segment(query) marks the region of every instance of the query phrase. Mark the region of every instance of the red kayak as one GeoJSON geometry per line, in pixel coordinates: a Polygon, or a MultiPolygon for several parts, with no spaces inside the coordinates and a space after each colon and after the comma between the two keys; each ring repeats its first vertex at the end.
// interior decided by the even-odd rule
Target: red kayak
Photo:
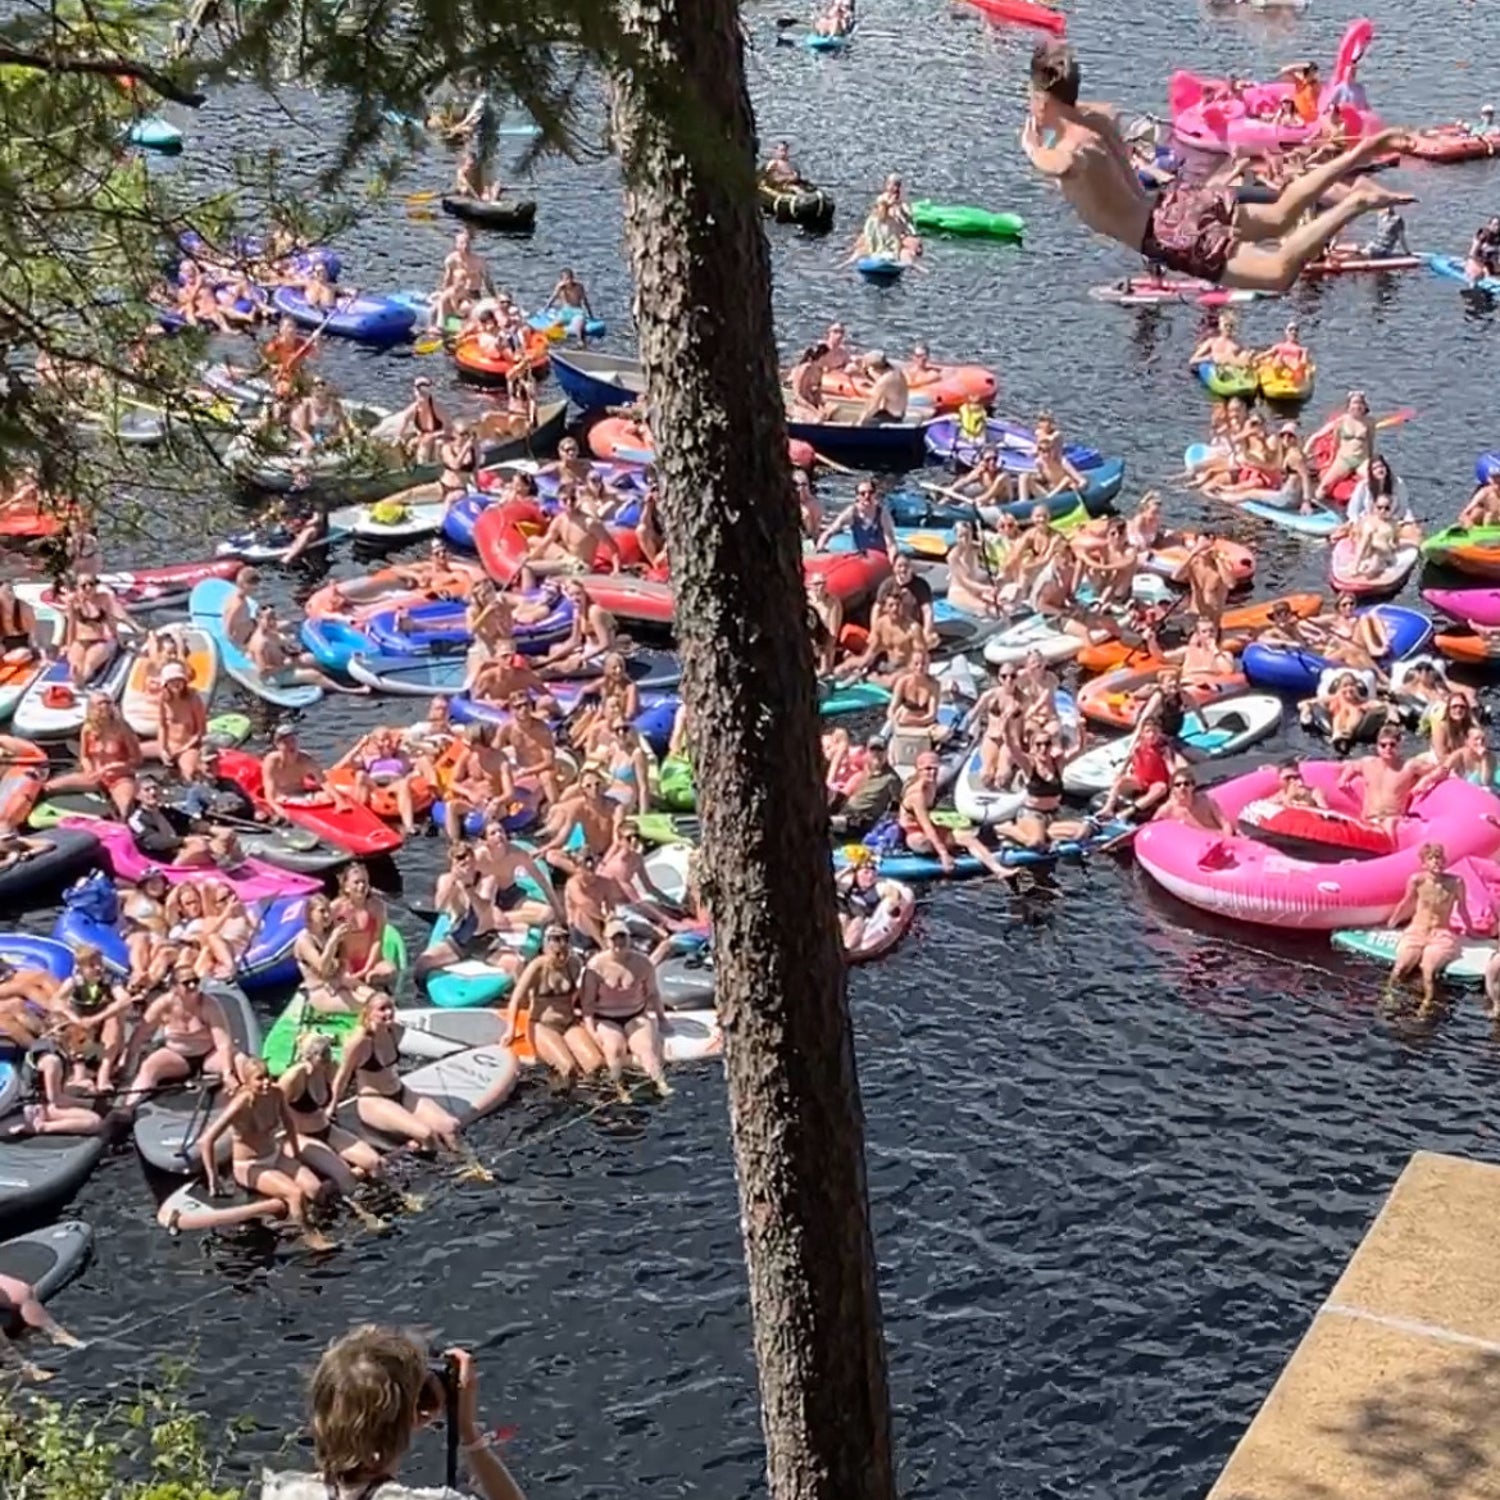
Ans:
{"type": "Polygon", "coordinates": [[[1067,19],[1065,13],[1032,0],[968,0],[978,9],[991,19],[1029,25],[1060,34],[1066,31],[1067,19]]]}
{"type": "MultiPolygon", "coordinates": [[[[498,583],[511,584],[526,561],[529,540],[546,530],[550,519],[540,507],[528,501],[511,501],[488,508],[479,515],[474,525],[474,544],[487,573],[498,583]]],[[[627,528],[607,528],[623,568],[639,567],[644,561],[634,531],[627,528]]],[[[595,560],[594,572],[611,571],[613,557],[601,547],[595,560]]]]}
{"type": "MultiPolygon", "coordinates": [[[[403,838],[399,831],[388,826],[370,810],[361,806],[339,802],[323,792],[315,792],[298,801],[282,803],[280,810],[287,821],[314,833],[324,842],[358,857],[366,857],[393,852],[401,847],[403,838]]],[[[270,811],[262,795],[262,758],[242,751],[225,749],[220,752],[220,774],[237,784],[255,804],[258,811],[270,811]]]]}

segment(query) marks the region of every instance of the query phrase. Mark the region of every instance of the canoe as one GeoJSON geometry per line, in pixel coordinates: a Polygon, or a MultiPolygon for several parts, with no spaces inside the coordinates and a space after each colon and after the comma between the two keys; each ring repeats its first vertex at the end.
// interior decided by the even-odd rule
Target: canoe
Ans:
{"type": "Polygon", "coordinates": [[[1426,539],[1421,546],[1422,555],[1428,562],[1453,569],[1475,577],[1500,579],[1500,526],[1463,527],[1451,526],[1426,539]]]}
{"type": "Polygon", "coordinates": [[[456,194],[444,194],[440,201],[443,212],[485,228],[514,233],[530,233],[535,227],[537,208],[536,200],[502,198],[495,200],[456,194]]]}
{"type": "Polygon", "coordinates": [[[986,238],[1019,243],[1024,233],[1025,220],[1016,213],[992,211],[970,205],[944,205],[925,200],[918,200],[910,205],[913,225],[916,229],[957,237],[986,238]]]}
{"type": "MultiPolygon", "coordinates": [[[[207,702],[211,699],[217,682],[219,667],[218,651],[213,638],[200,627],[186,624],[172,624],[160,633],[176,638],[181,648],[181,660],[187,669],[189,686],[207,702]]],[[[130,728],[143,737],[154,737],[157,731],[160,690],[155,681],[150,679],[148,662],[143,655],[137,655],[131,664],[122,695],[122,714],[130,728]]]]}
{"type": "Polygon", "coordinates": [[[194,587],[189,602],[189,612],[192,622],[212,639],[225,672],[242,687],[274,706],[285,709],[299,709],[311,706],[323,697],[323,689],[315,684],[275,684],[264,678],[242,648],[230,641],[223,625],[222,612],[225,601],[234,590],[226,580],[208,579],[194,587]]]}
{"type": "Polygon", "coordinates": [[[1065,13],[1032,0],[968,0],[971,4],[991,19],[1031,26],[1061,34],[1066,31],[1067,18],[1065,13]]]}
{"type": "Polygon", "coordinates": [[[909,412],[906,422],[864,426],[851,420],[858,415],[859,406],[851,401],[846,408],[848,420],[838,421],[810,422],[788,419],[787,429],[792,439],[809,445],[816,453],[859,465],[890,467],[913,467],[922,462],[924,436],[932,408],[923,415],[921,406],[909,412]]]}
{"type": "Polygon", "coordinates": [[[182,150],[184,141],[183,133],[179,128],[159,116],[145,116],[135,119],[123,132],[123,137],[127,144],[143,149],[165,154],[176,154],[182,150]]]}
{"type": "MultiPolygon", "coordinates": [[[[281,804],[281,811],[288,822],[312,832],[323,842],[359,858],[394,852],[404,841],[399,833],[391,829],[366,807],[337,803],[325,793],[314,792],[281,804]]],[[[225,750],[220,757],[221,774],[238,785],[260,806],[264,806],[261,757],[238,750],[225,750]]]]}
{"type": "Polygon", "coordinates": [[[369,344],[384,345],[400,342],[409,336],[416,320],[413,310],[394,299],[353,293],[342,293],[333,311],[314,307],[301,289],[283,285],[272,294],[272,302],[277,311],[291,318],[300,327],[369,344]]]}
{"type": "Polygon", "coordinates": [[[1352,537],[1344,537],[1333,546],[1329,559],[1329,581],[1339,591],[1365,596],[1391,595],[1399,592],[1415,568],[1420,558],[1419,548],[1413,546],[1399,547],[1389,567],[1376,574],[1354,573],[1352,569],[1356,544],[1352,537]]]}
{"type": "Polygon", "coordinates": [[[636,358],[601,354],[590,351],[553,351],[550,362],[552,375],[567,397],[577,406],[586,411],[604,407],[630,405],[645,395],[645,378],[639,362],[636,358]]]}
{"type": "Polygon", "coordinates": [[[834,198],[823,190],[809,186],[779,190],[762,182],[757,189],[758,199],[762,212],[777,222],[797,224],[804,228],[819,232],[825,232],[832,227],[836,207],[834,198]]]}

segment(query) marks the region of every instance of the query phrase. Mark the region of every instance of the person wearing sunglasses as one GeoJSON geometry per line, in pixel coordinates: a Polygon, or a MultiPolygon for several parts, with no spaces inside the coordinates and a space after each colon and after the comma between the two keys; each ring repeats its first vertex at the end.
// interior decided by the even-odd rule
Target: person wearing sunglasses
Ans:
{"type": "Polygon", "coordinates": [[[1389,927],[1406,927],[1397,945],[1391,983],[1399,984],[1419,972],[1422,992],[1419,1014],[1426,1017],[1436,1009],[1438,976],[1462,951],[1452,922],[1456,913],[1462,933],[1489,936],[1478,929],[1468,906],[1463,879],[1447,872],[1449,862],[1443,844],[1429,841],[1419,851],[1421,866],[1410,878],[1401,901],[1389,919],[1389,927]]]}
{"type": "Polygon", "coordinates": [[[133,1109],[139,1101],[165,1086],[212,1073],[222,1080],[234,1078],[235,1046],[225,1017],[216,999],[204,992],[199,974],[190,966],[181,962],[173,972],[169,989],[147,1006],[141,1022],[131,1037],[122,1068],[122,1075],[133,1074],[131,1082],[119,1101],[123,1108],[133,1109]],[[145,1049],[159,1034],[160,1042],[142,1059],[145,1049]]]}
{"type": "Polygon", "coordinates": [[[855,502],[845,508],[825,527],[817,539],[816,550],[824,551],[833,537],[848,532],[854,550],[860,552],[884,552],[893,562],[898,552],[893,524],[889,513],[879,497],[873,481],[863,480],[857,485],[855,502]]]}
{"type": "Polygon", "coordinates": [[[1198,789],[1193,769],[1184,766],[1173,771],[1167,797],[1153,814],[1153,821],[1174,821],[1212,833],[1228,835],[1234,832],[1233,825],[1210,796],[1198,789]]]}
{"type": "Polygon", "coordinates": [[[646,957],[631,948],[629,927],[615,916],[604,925],[604,948],[585,962],[579,994],[579,1009],[584,1026],[602,1052],[609,1077],[622,1100],[631,1097],[622,1080],[626,1060],[632,1060],[651,1078],[662,1098],[673,1092],[665,1077],[661,1038],[667,1019],[654,968],[646,957]]]}
{"type": "Polygon", "coordinates": [[[1399,728],[1387,725],[1376,737],[1376,754],[1347,762],[1341,772],[1337,783],[1340,789],[1348,788],[1358,779],[1362,786],[1362,817],[1364,821],[1394,834],[1397,825],[1407,812],[1414,788],[1428,768],[1425,758],[1407,761],[1403,755],[1399,728]]]}
{"type": "Polygon", "coordinates": [[[1130,753],[1096,816],[1101,823],[1117,815],[1141,822],[1156,811],[1169,795],[1174,769],[1171,752],[1159,720],[1154,717],[1143,720],[1138,727],[1130,753]]]}
{"type": "Polygon", "coordinates": [[[579,995],[583,973],[583,961],[571,951],[568,928],[559,922],[545,928],[541,952],[527,963],[517,982],[506,1012],[504,1035],[506,1042],[519,1038],[554,1074],[557,1088],[569,1090],[579,1077],[590,1077],[605,1066],[605,1057],[593,1034],[585,1025],[579,1010],[579,995]]]}
{"type": "Polygon", "coordinates": [[[1386,687],[1388,681],[1378,665],[1379,659],[1389,656],[1391,642],[1389,634],[1375,610],[1358,611],[1356,597],[1347,592],[1337,594],[1332,614],[1325,612],[1305,623],[1312,638],[1320,641],[1323,654],[1340,664],[1374,673],[1379,684],[1386,687]]]}
{"type": "Polygon", "coordinates": [[[999,880],[1009,883],[1019,872],[1003,864],[1000,858],[982,842],[977,829],[941,826],[935,823],[932,812],[940,797],[938,783],[941,772],[940,758],[934,751],[925,751],[917,756],[914,776],[905,784],[897,812],[898,823],[906,848],[916,854],[934,856],[946,876],[954,872],[954,849],[971,856],[999,880]]]}
{"type": "Polygon", "coordinates": [[[1379,578],[1391,571],[1396,563],[1400,544],[1397,518],[1394,512],[1394,498],[1389,492],[1372,496],[1363,512],[1333,535],[1336,541],[1348,540],[1352,545],[1352,554],[1347,571],[1351,577],[1369,579],[1379,578]]]}
{"type": "Polygon", "coordinates": [[[1468,733],[1477,723],[1477,715],[1471,698],[1464,692],[1454,689],[1449,692],[1440,711],[1429,716],[1430,751],[1435,760],[1441,762],[1461,747],[1468,733]]]}
{"type": "Polygon", "coordinates": [[[892,578],[887,578],[878,589],[871,610],[869,629],[864,650],[846,660],[835,670],[834,681],[844,683],[865,680],[890,686],[909,669],[922,643],[920,623],[907,618],[904,607],[905,596],[892,578]]]}
{"type": "Polygon", "coordinates": [[[1493,787],[1500,772],[1500,762],[1489,745],[1485,729],[1477,723],[1470,726],[1461,743],[1421,777],[1413,790],[1413,800],[1417,799],[1448,776],[1456,777],[1476,786],[1493,787]]]}
{"type": "Polygon", "coordinates": [[[1293,757],[1278,765],[1278,787],[1269,800],[1281,807],[1327,810],[1327,800],[1321,790],[1312,786],[1306,781],[1298,761],[1293,757]]]}

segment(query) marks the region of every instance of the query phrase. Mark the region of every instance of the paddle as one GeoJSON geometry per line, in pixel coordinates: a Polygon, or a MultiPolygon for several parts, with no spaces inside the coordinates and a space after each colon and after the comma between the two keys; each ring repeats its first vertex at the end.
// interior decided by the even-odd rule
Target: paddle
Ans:
{"type": "Polygon", "coordinates": [[[835,472],[847,475],[855,475],[860,471],[832,460],[816,450],[813,450],[815,461],[820,464],[835,472]]]}
{"type": "Polygon", "coordinates": [[[1415,408],[1407,407],[1379,419],[1373,424],[1377,430],[1382,430],[1400,425],[1417,417],[1418,413],[1415,408]]]}

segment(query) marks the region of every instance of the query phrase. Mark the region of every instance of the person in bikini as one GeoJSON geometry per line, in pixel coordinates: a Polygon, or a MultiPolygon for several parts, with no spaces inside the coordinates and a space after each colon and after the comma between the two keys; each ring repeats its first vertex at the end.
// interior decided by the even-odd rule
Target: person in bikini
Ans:
{"type": "Polygon", "coordinates": [[[570,950],[567,926],[553,922],[544,931],[542,952],[528,963],[515,987],[505,1017],[505,1041],[520,1038],[553,1073],[556,1088],[569,1090],[579,1077],[589,1077],[606,1067],[604,1052],[579,1013],[578,998],[583,976],[583,962],[570,950]]]}
{"type": "Polygon", "coordinates": [[[375,1147],[334,1123],[332,1115],[333,1085],[332,1040],[321,1032],[311,1032],[301,1037],[293,1064],[276,1080],[293,1127],[284,1139],[304,1166],[335,1186],[369,1228],[382,1228],[381,1222],[361,1207],[356,1196],[363,1183],[382,1177],[382,1155],[375,1147]]]}
{"type": "Polygon", "coordinates": [[[631,950],[628,926],[617,918],[604,924],[605,950],[592,956],[584,966],[578,1002],[583,1026],[601,1051],[608,1075],[622,1100],[631,1097],[622,1080],[627,1057],[649,1075],[663,1098],[673,1093],[665,1077],[661,1035],[668,1024],[654,968],[646,957],[631,950]]]}
{"type": "Polygon", "coordinates": [[[86,686],[112,661],[119,647],[121,634],[133,629],[116,596],[100,588],[97,576],[84,572],[65,596],[63,608],[65,617],[62,649],[73,683],[81,687],[86,686]]]}
{"type": "Polygon", "coordinates": [[[1481,936],[1468,907],[1463,880],[1447,872],[1449,862],[1442,843],[1424,843],[1419,852],[1422,867],[1410,877],[1399,905],[1388,920],[1389,927],[1406,927],[1397,945],[1391,979],[1393,987],[1419,971],[1422,989],[1419,1016],[1430,1016],[1437,1007],[1436,985],[1439,975],[1460,953],[1461,945],[1451,921],[1456,911],[1464,933],[1481,936]]]}
{"type": "Polygon", "coordinates": [[[240,1085],[201,1136],[197,1150],[211,1198],[221,1194],[218,1148],[219,1139],[228,1134],[231,1144],[231,1178],[245,1193],[284,1201],[290,1220],[301,1228],[307,1248],[321,1251],[334,1249],[332,1242],[310,1223],[309,1214],[324,1195],[324,1183],[303,1159],[295,1125],[284,1095],[278,1091],[262,1058],[249,1058],[241,1066],[240,1085]]]}
{"type": "MultiPolygon", "coordinates": [[[[334,1113],[353,1084],[356,1116],[363,1125],[398,1140],[409,1140],[420,1148],[430,1149],[435,1145],[458,1155],[462,1149],[459,1139],[460,1121],[433,1100],[414,1092],[397,1074],[401,1028],[396,1022],[394,1002],[387,995],[377,995],[365,1006],[359,1025],[347,1040],[343,1057],[333,1083],[330,1108],[334,1113]]],[[[507,1093],[514,1085],[520,1068],[507,1069],[507,1093]]]]}
{"type": "Polygon", "coordinates": [[[521,959],[506,940],[517,932],[483,884],[473,846],[463,842],[450,848],[448,868],[438,879],[433,903],[439,916],[447,918],[447,928],[415,961],[413,972],[418,979],[456,964],[476,960],[516,976],[522,968],[521,959]]]}
{"type": "Polygon", "coordinates": [[[1309,437],[1305,446],[1310,449],[1319,439],[1331,433],[1335,438],[1336,446],[1332,459],[1320,474],[1314,498],[1322,503],[1341,482],[1363,470],[1375,453],[1376,430],[1364,391],[1354,390],[1349,392],[1345,410],[1332,418],[1309,437]]]}
{"type": "Polygon", "coordinates": [[[334,919],[331,899],[319,893],[309,897],[303,912],[304,927],[293,944],[293,957],[300,973],[305,1000],[314,1012],[322,1014],[355,1014],[375,994],[371,987],[355,981],[344,964],[343,949],[349,928],[334,919]]]}
{"type": "Polygon", "coordinates": [[[1048,41],[1035,48],[1031,63],[1030,106],[1020,145],[1038,172],[1057,181],[1064,196],[1088,229],[1116,240],[1153,263],[1222,286],[1272,292],[1289,291],[1306,264],[1320,255],[1344,226],[1371,210],[1415,200],[1370,181],[1360,181],[1338,202],[1306,223],[1300,222],[1332,185],[1401,142],[1400,132],[1384,131],[1368,136],[1330,162],[1302,174],[1271,204],[1241,204],[1234,186],[1174,185],[1158,196],[1143,188],[1110,106],[1079,101],[1080,69],[1070,49],[1062,42],[1048,41]],[[1262,241],[1276,241],[1274,248],[1261,248],[1262,241]]]}
{"type": "Polygon", "coordinates": [[[229,1028],[218,1002],[203,993],[201,978],[190,965],[179,964],[172,974],[170,988],[147,1007],[127,1049],[122,1072],[134,1074],[120,1101],[123,1108],[130,1108],[165,1085],[209,1074],[232,1080],[235,1051],[229,1028]],[[141,1055],[160,1032],[160,1044],[142,1059],[141,1055]]]}
{"type": "Polygon", "coordinates": [[[431,463],[437,457],[448,423],[433,398],[431,380],[424,375],[413,379],[411,402],[382,423],[382,430],[393,432],[396,440],[413,464],[424,465],[431,463]]]}
{"type": "Polygon", "coordinates": [[[96,792],[108,798],[120,819],[128,816],[136,800],[143,756],[140,741],[124,720],[117,705],[106,693],[92,693],[88,698],[83,727],[79,737],[78,770],[50,778],[47,784],[47,792],[79,790],[96,792]]]}
{"type": "Polygon", "coordinates": [[[373,894],[369,872],[364,864],[356,862],[345,867],[339,878],[339,893],[333,903],[332,912],[335,922],[347,928],[342,954],[347,971],[353,981],[378,990],[390,989],[399,976],[398,968],[383,954],[384,938],[388,923],[388,915],[384,900],[373,894]]]}

